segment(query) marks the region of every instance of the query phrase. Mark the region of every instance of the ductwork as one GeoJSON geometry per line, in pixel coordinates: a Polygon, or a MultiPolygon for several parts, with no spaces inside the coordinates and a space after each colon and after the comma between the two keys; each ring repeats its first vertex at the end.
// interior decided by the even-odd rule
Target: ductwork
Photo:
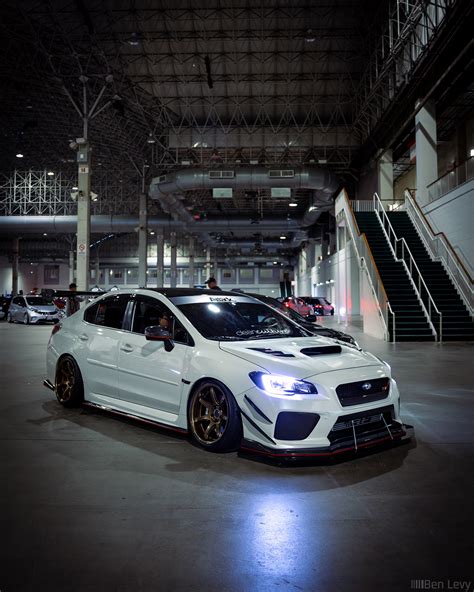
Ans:
{"type": "Polygon", "coordinates": [[[261,166],[233,168],[229,166],[225,169],[221,167],[217,169],[207,170],[192,168],[175,171],[152,179],[149,194],[151,198],[161,200],[168,195],[185,191],[200,190],[208,190],[214,188],[226,188],[256,190],[267,187],[287,187],[295,189],[306,189],[315,190],[317,200],[328,202],[339,187],[339,182],[336,176],[330,171],[316,167],[276,167],[272,169],[261,166]]]}
{"type": "MultiPolygon", "coordinates": [[[[73,215],[63,216],[0,216],[0,233],[4,234],[9,233],[16,235],[46,233],[50,234],[73,233],[77,232],[77,216],[73,215]]],[[[277,220],[265,219],[254,225],[250,224],[248,218],[226,219],[219,218],[195,221],[190,229],[193,233],[206,232],[219,232],[242,231],[248,235],[251,231],[264,233],[275,232],[300,232],[301,220],[277,220]]],[[[138,216],[116,215],[92,215],[91,220],[91,233],[123,233],[136,231],[139,224],[138,216]]],[[[183,228],[183,221],[154,216],[148,219],[148,228],[158,230],[178,230],[183,228]]]]}
{"type": "Polygon", "coordinates": [[[159,201],[162,209],[166,212],[188,224],[194,222],[189,213],[174,195],[186,191],[220,188],[245,189],[250,191],[268,187],[272,188],[285,187],[296,189],[308,189],[312,190],[311,204],[306,211],[300,225],[304,227],[310,226],[316,222],[322,212],[333,206],[332,197],[339,188],[339,182],[336,176],[330,171],[315,167],[279,168],[271,169],[261,166],[241,167],[232,171],[232,167],[207,170],[199,169],[183,169],[154,178],[150,185],[149,194],[151,198],[159,201]]]}

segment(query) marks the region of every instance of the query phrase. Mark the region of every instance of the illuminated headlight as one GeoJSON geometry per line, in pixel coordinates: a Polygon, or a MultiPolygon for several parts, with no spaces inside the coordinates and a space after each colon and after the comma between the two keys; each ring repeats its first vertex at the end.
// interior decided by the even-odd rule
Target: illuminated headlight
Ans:
{"type": "Polygon", "coordinates": [[[292,377],[282,375],[270,374],[256,371],[249,374],[252,381],[262,390],[271,395],[284,395],[291,396],[297,394],[302,394],[306,395],[313,394],[317,394],[317,389],[314,384],[303,380],[299,380],[292,377]]]}

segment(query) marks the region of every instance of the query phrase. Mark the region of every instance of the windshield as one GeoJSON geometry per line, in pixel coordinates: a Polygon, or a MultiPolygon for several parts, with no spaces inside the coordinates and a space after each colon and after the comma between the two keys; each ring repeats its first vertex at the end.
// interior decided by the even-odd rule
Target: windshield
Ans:
{"type": "Polygon", "coordinates": [[[237,341],[291,337],[301,337],[308,336],[308,332],[294,324],[277,311],[263,304],[244,301],[238,302],[216,302],[210,303],[204,302],[178,305],[178,307],[204,337],[213,340],[237,341]]]}
{"type": "Polygon", "coordinates": [[[42,297],[28,297],[26,298],[28,305],[37,306],[51,306],[54,304],[50,301],[48,301],[42,297]]]}

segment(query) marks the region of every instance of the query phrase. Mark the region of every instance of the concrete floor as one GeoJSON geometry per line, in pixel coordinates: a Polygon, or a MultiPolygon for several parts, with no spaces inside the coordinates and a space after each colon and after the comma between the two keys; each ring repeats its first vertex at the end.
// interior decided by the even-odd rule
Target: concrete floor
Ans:
{"type": "Polygon", "coordinates": [[[135,591],[257,592],[290,591],[327,592],[409,591],[416,588],[412,580],[428,580],[425,589],[474,589],[472,536],[473,464],[473,347],[467,344],[389,344],[364,336],[356,327],[348,327],[364,347],[385,358],[391,364],[403,397],[402,415],[416,430],[416,443],[336,464],[277,467],[233,454],[215,456],[191,446],[186,439],[97,413],[63,409],[42,385],[46,343],[52,327],[0,324],[0,357],[3,382],[0,395],[1,481],[1,553],[0,592],[135,591]]]}

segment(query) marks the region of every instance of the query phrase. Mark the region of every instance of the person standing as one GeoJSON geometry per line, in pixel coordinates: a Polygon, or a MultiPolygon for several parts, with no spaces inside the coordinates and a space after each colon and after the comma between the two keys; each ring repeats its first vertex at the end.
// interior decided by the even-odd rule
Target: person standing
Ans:
{"type": "Polygon", "coordinates": [[[210,277],[205,283],[208,287],[208,289],[215,290],[221,290],[221,289],[218,285],[216,280],[214,277],[210,277]]]}
{"type": "Polygon", "coordinates": [[[77,291],[77,287],[76,283],[69,284],[69,289],[72,294],[67,297],[66,304],[66,316],[69,317],[80,309],[80,302],[78,297],[73,294],[77,291]]]}

